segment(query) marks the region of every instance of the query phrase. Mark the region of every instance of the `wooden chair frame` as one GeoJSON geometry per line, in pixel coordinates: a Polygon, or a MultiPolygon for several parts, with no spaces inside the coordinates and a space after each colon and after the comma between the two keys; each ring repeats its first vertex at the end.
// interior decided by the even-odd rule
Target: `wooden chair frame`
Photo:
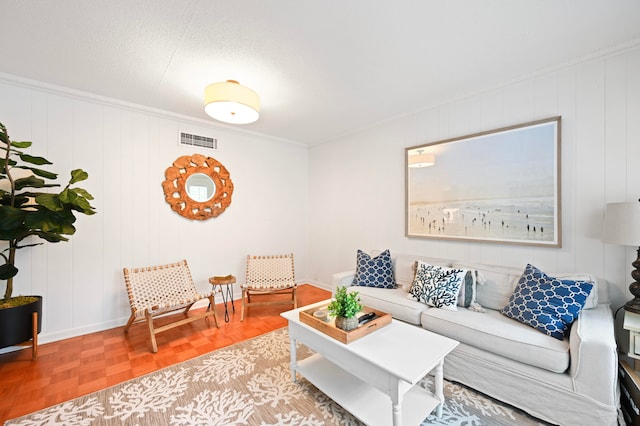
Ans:
{"type": "Polygon", "coordinates": [[[247,256],[246,273],[246,278],[245,283],[241,285],[242,291],[242,300],[241,321],[244,321],[245,315],[245,308],[252,306],[277,305],[292,305],[293,309],[297,308],[297,302],[294,263],[293,253],[283,255],[259,256],[247,256]],[[291,300],[283,300],[252,302],[251,300],[252,296],[274,295],[291,294],[291,300]]]}
{"type": "Polygon", "coordinates": [[[205,295],[199,294],[196,289],[186,260],[164,265],[130,269],[123,268],[124,278],[131,308],[131,315],[123,331],[127,333],[134,322],[146,321],[148,327],[153,353],[158,353],[156,334],[203,318],[214,317],[216,328],[219,325],[215,309],[215,293],[218,289],[213,288],[211,292],[205,295]],[[183,309],[184,318],[159,327],[154,327],[153,319],[158,316],[183,309]],[[188,312],[195,302],[205,298],[209,299],[210,307],[205,313],[192,316],[188,316],[188,312]]]}

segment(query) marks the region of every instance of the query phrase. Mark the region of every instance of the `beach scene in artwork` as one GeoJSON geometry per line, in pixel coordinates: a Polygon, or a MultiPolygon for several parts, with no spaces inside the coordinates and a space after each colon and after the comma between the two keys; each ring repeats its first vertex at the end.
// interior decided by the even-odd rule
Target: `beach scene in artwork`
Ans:
{"type": "MultiPolygon", "coordinates": [[[[556,126],[554,122],[466,139],[424,146],[421,152],[433,155],[435,164],[429,167],[408,168],[407,191],[407,228],[409,236],[417,236],[459,239],[474,239],[552,244],[558,240],[558,202],[556,126]]],[[[407,155],[415,154],[408,150],[407,155]]]]}
{"type": "Polygon", "coordinates": [[[427,236],[449,236],[467,238],[475,238],[509,240],[554,241],[555,233],[554,222],[553,199],[533,198],[525,199],[506,199],[468,200],[453,201],[438,203],[428,203],[411,206],[409,226],[413,234],[427,236]]]}

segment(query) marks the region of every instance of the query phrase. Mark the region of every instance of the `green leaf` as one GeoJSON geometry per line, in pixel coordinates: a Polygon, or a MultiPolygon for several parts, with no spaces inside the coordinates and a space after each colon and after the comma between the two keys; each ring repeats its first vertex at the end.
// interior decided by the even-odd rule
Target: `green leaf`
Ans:
{"type": "Polygon", "coordinates": [[[25,218],[25,226],[29,229],[31,234],[39,236],[44,239],[52,234],[73,234],[76,228],[72,225],[76,219],[72,212],[68,210],[52,211],[41,207],[36,210],[28,212],[25,218]],[[40,232],[45,232],[41,236],[40,232]]]}
{"type": "Polygon", "coordinates": [[[92,215],[96,213],[93,208],[87,200],[83,198],[78,198],[74,204],[77,207],[76,210],[80,211],[85,214],[90,215],[92,215]]]}
{"type": "Polygon", "coordinates": [[[64,209],[64,205],[60,198],[57,194],[40,194],[35,197],[36,203],[42,206],[51,211],[60,211],[64,209]]]}
{"type": "MultiPolygon", "coordinates": [[[[34,173],[33,174],[37,175],[46,179],[55,179],[59,178],[57,173],[53,173],[47,170],[38,169],[30,167],[29,170],[30,170],[34,173]]],[[[61,185],[57,185],[55,186],[59,186],[61,185]]]]}
{"type": "Polygon", "coordinates": [[[41,242],[37,242],[39,243],[33,243],[22,245],[16,245],[16,249],[20,249],[29,247],[33,247],[44,244],[41,242]]]}
{"type": "MultiPolygon", "coordinates": [[[[33,205],[32,199],[34,198],[30,196],[28,192],[24,192],[15,196],[13,202],[13,207],[21,209],[25,209],[29,205],[33,205]]],[[[4,205],[11,206],[11,199],[9,194],[8,198],[2,198],[2,204],[4,205]]]]}
{"type": "Polygon", "coordinates": [[[60,193],[60,200],[66,204],[71,205],[74,210],[82,212],[88,215],[95,214],[95,212],[87,199],[83,197],[83,193],[87,193],[86,191],[79,188],[67,188],[60,193]]]}
{"type": "Polygon", "coordinates": [[[81,188],[73,188],[73,192],[74,190],[79,196],[83,197],[88,200],[93,200],[94,198],[89,192],[81,188]]]}
{"type": "Polygon", "coordinates": [[[0,230],[0,241],[10,241],[14,240],[18,241],[22,239],[22,235],[24,235],[24,229],[15,229],[11,230],[0,230]]]}
{"type": "MultiPolygon", "coordinates": [[[[6,171],[4,162],[3,160],[0,164],[0,173],[3,173],[1,174],[6,175],[6,171]]],[[[9,160],[9,165],[10,167],[14,167],[16,164],[16,162],[12,160],[9,160]]]]}
{"type": "Polygon", "coordinates": [[[22,230],[24,220],[26,213],[21,209],[9,206],[0,206],[0,230],[5,231],[22,230]]]}
{"type": "Polygon", "coordinates": [[[29,187],[36,188],[40,188],[45,187],[45,181],[34,176],[28,176],[30,177],[16,179],[14,183],[16,191],[19,191],[25,188],[29,187]]]}
{"type": "Polygon", "coordinates": [[[71,171],[71,179],[69,183],[69,184],[73,184],[88,179],[88,173],[81,169],[75,169],[71,171]]]}
{"type": "Polygon", "coordinates": [[[32,164],[39,165],[53,164],[48,160],[42,157],[37,157],[26,154],[22,153],[24,154],[20,154],[20,157],[22,161],[32,164]]]}
{"type": "Polygon", "coordinates": [[[59,198],[61,202],[69,204],[74,204],[77,197],[77,194],[76,194],[68,188],[66,188],[59,194],[59,198]]]}
{"type": "MultiPolygon", "coordinates": [[[[47,241],[48,242],[55,243],[69,240],[65,237],[56,232],[35,231],[30,234],[34,235],[47,241]]],[[[71,235],[75,233],[75,229],[72,225],[70,232],[65,232],[65,234],[71,235]]],[[[28,246],[23,246],[26,247],[28,246]]]]}
{"type": "Polygon", "coordinates": [[[12,147],[22,149],[30,147],[32,144],[32,142],[30,141],[12,141],[11,144],[12,147]]]}
{"type": "Polygon", "coordinates": [[[13,265],[6,263],[2,265],[0,265],[0,280],[6,280],[17,275],[18,271],[18,269],[13,265]]]}
{"type": "MultiPolygon", "coordinates": [[[[35,176],[36,175],[37,175],[42,177],[46,179],[55,179],[59,178],[57,173],[53,173],[47,170],[37,169],[35,167],[23,166],[15,166],[16,169],[31,170],[35,176]]],[[[59,186],[61,185],[57,185],[55,186],[59,186]]]]}

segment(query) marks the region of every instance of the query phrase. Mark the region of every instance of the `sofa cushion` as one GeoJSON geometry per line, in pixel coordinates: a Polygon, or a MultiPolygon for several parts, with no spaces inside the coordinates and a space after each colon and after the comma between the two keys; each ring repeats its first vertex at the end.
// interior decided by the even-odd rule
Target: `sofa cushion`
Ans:
{"type": "Polygon", "coordinates": [[[449,268],[437,266],[418,261],[414,280],[407,297],[411,297],[420,302],[439,308],[451,310],[457,310],[458,295],[460,288],[464,281],[467,271],[462,269],[449,268]]]}
{"type": "Polygon", "coordinates": [[[355,274],[353,285],[391,289],[396,287],[393,272],[391,257],[389,250],[385,250],[377,256],[373,257],[361,250],[358,250],[355,274]]]}
{"type": "Polygon", "coordinates": [[[371,287],[354,287],[347,287],[347,292],[354,291],[358,291],[361,301],[364,306],[382,311],[391,314],[394,318],[416,325],[421,325],[420,315],[424,310],[428,309],[427,305],[414,300],[410,300],[406,298],[407,293],[401,288],[389,289],[382,289],[371,287]]]}
{"type": "Polygon", "coordinates": [[[461,307],[457,312],[435,309],[427,309],[421,313],[421,323],[424,329],[441,334],[469,345],[519,362],[558,373],[566,371],[569,365],[570,357],[568,340],[558,340],[539,332],[528,326],[506,317],[498,311],[488,309],[486,313],[477,313],[461,307]]]}
{"type": "Polygon", "coordinates": [[[557,339],[563,339],[569,327],[577,318],[593,288],[592,284],[585,281],[561,280],[547,275],[528,263],[508,304],[500,311],[507,316],[530,326],[544,333],[557,339]]]}

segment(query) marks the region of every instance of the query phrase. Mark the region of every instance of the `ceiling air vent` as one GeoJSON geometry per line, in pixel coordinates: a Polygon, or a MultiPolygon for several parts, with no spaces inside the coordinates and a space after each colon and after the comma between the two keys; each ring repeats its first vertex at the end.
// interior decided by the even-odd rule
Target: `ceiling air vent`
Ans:
{"type": "Polygon", "coordinates": [[[218,139],[205,136],[197,135],[179,131],[179,145],[193,146],[216,150],[218,149],[218,139]]]}

